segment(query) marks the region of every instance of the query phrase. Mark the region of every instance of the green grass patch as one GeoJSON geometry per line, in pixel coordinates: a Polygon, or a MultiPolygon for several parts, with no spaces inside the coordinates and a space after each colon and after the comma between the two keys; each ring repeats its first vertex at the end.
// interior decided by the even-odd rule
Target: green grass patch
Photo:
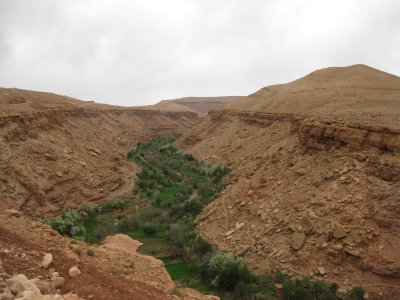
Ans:
{"type": "Polygon", "coordinates": [[[181,192],[181,188],[176,186],[171,186],[173,187],[166,187],[161,193],[160,191],[159,197],[161,201],[161,203],[167,201],[171,199],[174,195],[182,193],[181,192]]]}
{"type": "Polygon", "coordinates": [[[177,280],[187,279],[193,276],[188,263],[181,262],[183,263],[168,264],[167,263],[166,268],[168,272],[173,280],[177,280]]]}

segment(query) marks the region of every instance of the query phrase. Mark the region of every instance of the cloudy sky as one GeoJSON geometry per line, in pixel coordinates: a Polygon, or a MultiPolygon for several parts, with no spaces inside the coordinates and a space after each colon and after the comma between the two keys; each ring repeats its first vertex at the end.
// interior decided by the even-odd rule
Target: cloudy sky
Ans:
{"type": "Polygon", "coordinates": [[[0,0],[0,86],[53,92],[81,99],[128,106],[154,103],[158,100],[189,96],[247,95],[266,85],[291,81],[314,70],[330,66],[343,66],[362,63],[400,76],[400,0],[167,0],[70,0],[66,1],[46,0],[0,0]]]}

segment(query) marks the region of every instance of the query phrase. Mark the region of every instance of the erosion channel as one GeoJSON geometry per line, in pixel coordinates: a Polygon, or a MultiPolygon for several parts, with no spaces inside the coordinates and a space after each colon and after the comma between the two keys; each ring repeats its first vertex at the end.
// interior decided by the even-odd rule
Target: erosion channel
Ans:
{"type": "MultiPolygon", "coordinates": [[[[194,288],[203,293],[217,295],[223,299],[252,299],[256,296],[260,299],[336,299],[337,285],[306,277],[300,280],[291,277],[278,270],[272,270],[262,275],[256,276],[249,271],[241,259],[225,253],[220,253],[195,233],[195,219],[204,207],[211,202],[224,187],[229,169],[224,166],[205,164],[189,154],[185,154],[172,146],[178,135],[167,137],[157,137],[145,142],[138,143],[136,147],[128,153],[128,159],[137,164],[141,169],[137,176],[135,187],[130,193],[99,204],[89,204],[78,210],[69,210],[59,217],[50,221],[51,227],[64,235],[90,243],[100,243],[106,236],[123,233],[144,244],[138,249],[142,254],[151,255],[163,261],[168,272],[178,286],[194,288]]],[[[356,287],[347,295],[345,299],[363,299],[364,290],[360,287],[356,287]]],[[[91,256],[96,253],[86,253],[91,256]]]]}

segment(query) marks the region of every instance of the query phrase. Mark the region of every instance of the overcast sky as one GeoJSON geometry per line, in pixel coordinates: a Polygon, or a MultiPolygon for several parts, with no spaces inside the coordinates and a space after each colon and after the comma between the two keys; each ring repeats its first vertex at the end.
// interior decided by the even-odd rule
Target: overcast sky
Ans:
{"type": "Polygon", "coordinates": [[[86,100],[129,106],[155,103],[159,100],[188,96],[246,95],[268,85],[291,81],[314,70],[330,66],[343,66],[362,63],[400,76],[400,0],[167,0],[0,0],[0,86],[52,92],[86,100]]]}

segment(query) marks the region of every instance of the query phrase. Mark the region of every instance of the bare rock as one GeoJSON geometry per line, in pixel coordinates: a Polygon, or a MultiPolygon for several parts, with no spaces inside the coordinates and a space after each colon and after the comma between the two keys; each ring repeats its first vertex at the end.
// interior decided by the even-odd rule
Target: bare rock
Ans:
{"type": "Polygon", "coordinates": [[[347,234],[346,233],[343,229],[342,227],[337,227],[333,232],[333,237],[337,239],[341,239],[345,237],[346,237],[347,234]]]}
{"type": "Polygon", "coordinates": [[[8,215],[15,217],[21,217],[22,215],[23,214],[19,211],[14,209],[10,209],[5,211],[8,215]]]}
{"type": "Polygon", "coordinates": [[[57,157],[51,154],[47,153],[45,155],[46,160],[52,161],[56,161],[57,159],[57,157]]]}
{"type": "Polygon", "coordinates": [[[320,275],[325,275],[327,273],[324,267],[320,266],[322,267],[318,267],[317,269],[320,275]]]}
{"type": "Polygon", "coordinates": [[[29,280],[28,279],[25,275],[21,274],[20,274],[6,280],[7,283],[12,292],[15,294],[28,290],[35,291],[40,293],[39,289],[38,289],[34,283],[29,280]]]}
{"type": "Polygon", "coordinates": [[[400,278],[400,263],[398,262],[393,262],[389,263],[381,264],[376,263],[372,265],[372,272],[379,275],[386,276],[393,276],[399,278],[400,278]]]}
{"type": "Polygon", "coordinates": [[[54,280],[53,285],[56,289],[61,288],[63,285],[64,287],[65,281],[66,280],[62,277],[58,277],[58,278],[54,280]]]}
{"type": "Polygon", "coordinates": [[[63,298],[66,300],[80,300],[79,296],[75,294],[69,293],[64,295],[63,294],[63,298]]]}
{"type": "Polygon", "coordinates": [[[302,223],[302,227],[306,235],[310,235],[315,233],[314,225],[313,224],[309,217],[304,217],[302,223]]]}
{"type": "Polygon", "coordinates": [[[244,221],[243,223],[237,223],[235,227],[236,227],[236,230],[238,230],[245,226],[245,225],[244,221]]]}
{"type": "Polygon", "coordinates": [[[358,250],[353,249],[345,248],[345,252],[350,255],[358,257],[361,257],[362,256],[358,250]]]}
{"type": "Polygon", "coordinates": [[[42,264],[42,267],[47,269],[52,262],[53,261],[53,257],[51,253],[46,253],[44,256],[43,260],[41,266],[42,264]]]}
{"type": "Polygon", "coordinates": [[[15,296],[14,295],[8,287],[6,287],[3,291],[3,293],[0,293],[0,299],[5,300],[10,300],[14,299],[15,296]]]}
{"type": "Polygon", "coordinates": [[[297,251],[299,250],[303,247],[305,243],[305,239],[306,237],[304,232],[296,232],[291,235],[290,243],[293,249],[297,251]]]}
{"type": "Polygon", "coordinates": [[[81,275],[81,271],[76,267],[71,267],[68,272],[69,276],[72,278],[74,278],[80,275],[81,275]]]}
{"type": "Polygon", "coordinates": [[[36,287],[40,290],[40,292],[44,295],[54,294],[56,292],[56,288],[50,282],[46,280],[39,280],[39,281],[35,283],[36,287]]]}

